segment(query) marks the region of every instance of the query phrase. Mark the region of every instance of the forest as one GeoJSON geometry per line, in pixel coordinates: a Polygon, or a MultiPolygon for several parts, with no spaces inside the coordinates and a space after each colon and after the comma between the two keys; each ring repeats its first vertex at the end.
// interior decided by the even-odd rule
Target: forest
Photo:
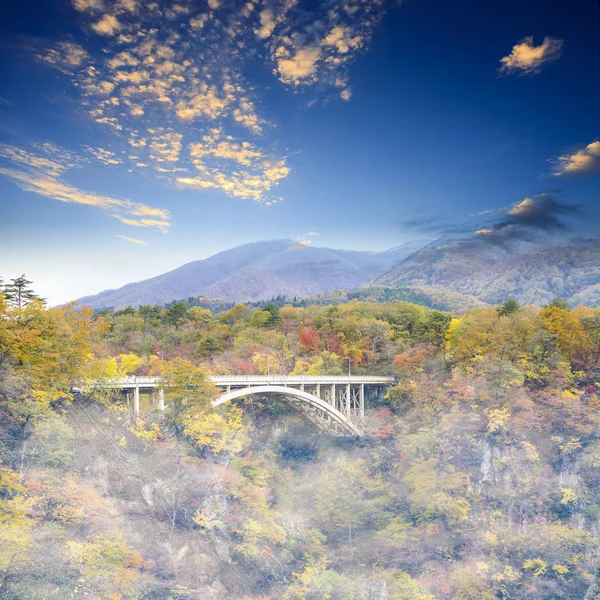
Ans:
{"type": "Polygon", "coordinates": [[[521,306],[514,300],[456,315],[409,303],[352,301],[329,305],[237,306],[218,312],[186,302],[96,312],[73,304],[50,309],[22,277],[0,288],[0,301],[0,598],[9,600],[88,599],[103,600],[385,600],[600,599],[600,309],[570,308],[559,298],[545,306],[521,306]],[[286,406],[268,401],[244,401],[214,409],[210,405],[217,392],[206,376],[228,374],[345,374],[350,367],[353,373],[394,375],[398,383],[367,409],[364,438],[329,438],[286,406]],[[123,398],[96,383],[121,375],[159,375],[168,401],[166,413],[147,410],[137,419],[123,398]]]}

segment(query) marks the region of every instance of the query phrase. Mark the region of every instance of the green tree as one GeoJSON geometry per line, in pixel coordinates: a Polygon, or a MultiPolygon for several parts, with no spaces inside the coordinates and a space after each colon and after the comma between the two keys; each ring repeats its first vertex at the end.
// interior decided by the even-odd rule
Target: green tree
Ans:
{"type": "Polygon", "coordinates": [[[177,329],[185,322],[186,318],[186,314],[190,308],[187,303],[183,301],[173,303],[169,308],[167,308],[164,313],[164,319],[165,323],[172,325],[177,329]]]}
{"type": "Polygon", "coordinates": [[[41,300],[41,298],[35,294],[33,290],[29,287],[32,281],[27,280],[24,274],[21,276],[11,280],[11,283],[4,286],[4,293],[6,300],[13,305],[22,308],[32,301],[35,300],[41,300]]]}
{"type": "Polygon", "coordinates": [[[497,309],[500,317],[507,316],[515,313],[521,309],[520,305],[517,300],[513,298],[509,298],[497,309]]]}
{"type": "Polygon", "coordinates": [[[281,321],[280,310],[275,303],[269,302],[264,309],[265,312],[270,313],[264,325],[266,327],[276,327],[281,321]]]}

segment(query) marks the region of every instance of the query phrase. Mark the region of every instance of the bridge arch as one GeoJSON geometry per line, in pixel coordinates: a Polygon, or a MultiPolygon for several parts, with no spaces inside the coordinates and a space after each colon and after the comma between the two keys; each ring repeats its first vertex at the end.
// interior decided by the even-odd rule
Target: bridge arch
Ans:
{"type": "Polygon", "coordinates": [[[351,435],[361,437],[363,433],[349,418],[327,402],[318,397],[306,391],[286,386],[269,385],[240,388],[223,394],[212,403],[214,407],[218,406],[236,399],[254,395],[266,395],[278,397],[283,397],[283,401],[289,404],[296,410],[300,412],[321,429],[331,434],[345,436],[351,435]]]}

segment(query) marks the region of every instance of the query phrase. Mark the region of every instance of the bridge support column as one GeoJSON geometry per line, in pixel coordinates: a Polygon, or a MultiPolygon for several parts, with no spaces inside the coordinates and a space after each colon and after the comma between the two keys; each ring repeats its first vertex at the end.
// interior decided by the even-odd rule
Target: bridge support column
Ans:
{"type": "Polygon", "coordinates": [[[165,409],[164,394],[164,390],[161,388],[159,388],[158,393],[158,408],[160,411],[164,411],[165,409]]]}
{"type": "Polygon", "coordinates": [[[320,398],[321,398],[321,388],[320,383],[317,383],[316,386],[316,396],[320,398]]]}
{"type": "Polygon", "coordinates": [[[139,416],[140,412],[140,388],[136,386],[134,389],[134,413],[136,417],[139,416]]]}
{"type": "Polygon", "coordinates": [[[351,394],[351,387],[350,383],[348,383],[346,389],[346,407],[345,414],[349,416],[351,415],[351,401],[352,403],[351,394]]]}
{"type": "Polygon", "coordinates": [[[364,399],[365,401],[364,387],[364,383],[361,383],[360,390],[360,418],[362,423],[364,420],[364,410],[365,406],[364,399]]]}

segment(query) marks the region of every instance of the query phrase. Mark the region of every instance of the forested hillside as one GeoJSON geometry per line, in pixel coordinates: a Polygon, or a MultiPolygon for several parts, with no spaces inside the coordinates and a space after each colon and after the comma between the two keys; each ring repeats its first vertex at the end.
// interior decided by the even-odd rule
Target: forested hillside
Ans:
{"type": "Polygon", "coordinates": [[[72,306],[49,310],[27,290],[25,281],[18,295],[13,288],[0,297],[0,595],[9,600],[84,598],[103,600],[389,600],[600,599],[598,552],[600,533],[600,311],[552,302],[543,308],[521,307],[515,302],[473,310],[459,317],[407,303],[352,302],[329,306],[251,308],[241,305],[219,314],[183,303],[95,313],[72,306]],[[363,439],[328,438],[283,405],[256,401],[211,410],[216,391],[206,379],[207,374],[308,373],[340,374],[351,371],[397,375],[399,383],[368,408],[363,439]],[[136,420],[122,399],[88,383],[128,374],[155,374],[163,380],[168,408],[164,414],[147,410],[136,420]]]}
{"type": "Polygon", "coordinates": [[[572,307],[581,304],[593,307],[600,306],[600,272],[598,268],[600,257],[600,244],[597,239],[571,238],[556,237],[543,242],[519,240],[503,244],[488,243],[483,240],[439,240],[414,254],[376,280],[377,284],[393,287],[418,286],[424,291],[431,289],[443,295],[444,291],[454,292],[492,304],[501,302],[509,295],[526,304],[546,304],[556,297],[564,298],[572,307]]]}

